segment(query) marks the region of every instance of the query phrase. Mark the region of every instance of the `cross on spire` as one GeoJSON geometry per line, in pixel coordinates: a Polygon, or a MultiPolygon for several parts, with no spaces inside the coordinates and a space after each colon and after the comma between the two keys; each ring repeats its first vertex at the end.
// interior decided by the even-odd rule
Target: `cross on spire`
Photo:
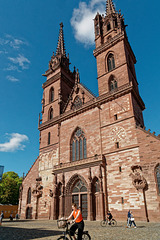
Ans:
{"type": "Polygon", "coordinates": [[[56,55],[62,55],[66,56],[66,54],[64,42],[63,26],[63,25],[62,21],[60,24],[59,37],[57,47],[56,55]]]}
{"type": "Polygon", "coordinates": [[[115,7],[112,0],[107,0],[106,3],[106,15],[109,15],[113,13],[116,13],[115,7]]]}

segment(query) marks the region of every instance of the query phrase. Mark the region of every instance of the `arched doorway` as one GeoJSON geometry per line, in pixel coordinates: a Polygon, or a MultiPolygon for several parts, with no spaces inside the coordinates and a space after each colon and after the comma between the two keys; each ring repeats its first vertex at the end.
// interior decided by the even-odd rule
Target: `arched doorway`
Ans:
{"type": "Polygon", "coordinates": [[[72,189],[72,202],[76,203],[78,207],[79,206],[80,206],[83,218],[86,219],[87,219],[88,213],[88,206],[87,195],[88,197],[87,192],[87,188],[84,182],[80,179],[78,179],[74,185],[72,189]]]}
{"type": "Polygon", "coordinates": [[[27,207],[26,212],[26,219],[32,219],[32,207],[27,207]]]}

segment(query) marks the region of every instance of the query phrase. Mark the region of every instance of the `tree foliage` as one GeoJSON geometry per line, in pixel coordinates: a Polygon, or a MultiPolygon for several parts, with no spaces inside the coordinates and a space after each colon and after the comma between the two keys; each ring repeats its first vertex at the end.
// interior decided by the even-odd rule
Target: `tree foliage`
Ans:
{"type": "Polygon", "coordinates": [[[4,173],[2,177],[2,181],[0,183],[0,203],[3,204],[11,204],[15,205],[18,204],[19,192],[19,188],[22,182],[22,177],[19,177],[17,173],[11,171],[9,172],[4,173]]]}

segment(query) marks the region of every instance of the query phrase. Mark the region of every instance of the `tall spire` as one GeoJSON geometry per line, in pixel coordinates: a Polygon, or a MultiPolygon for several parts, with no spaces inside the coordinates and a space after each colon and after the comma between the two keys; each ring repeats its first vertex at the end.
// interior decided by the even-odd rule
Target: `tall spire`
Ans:
{"type": "Polygon", "coordinates": [[[116,13],[115,7],[112,0],[107,0],[106,3],[106,15],[109,15],[113,13],[116,13]]]}
{"type": "Polygon", "coordinates": [[[56,55],[62,55],[66,56],[66,53],[64,43],[64,39],[63,28],[63,24],[61,21],[60,25],[59,36],[57,47],[56,55]]]}

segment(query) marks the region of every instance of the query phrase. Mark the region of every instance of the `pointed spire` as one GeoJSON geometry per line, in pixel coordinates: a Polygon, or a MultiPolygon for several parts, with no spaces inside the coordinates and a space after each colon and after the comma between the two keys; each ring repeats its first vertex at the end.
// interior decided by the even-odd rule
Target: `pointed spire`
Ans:
{"type": "Polygon", "coordinates": [[[56,55],[60,55],[58,54],[65,55],[66,57],[66,53],[64,43],[64,39],[63,28],[63,24],[61,21],[60,25],[59,36],[57,47],[56,55]]]}
{"type": "Polygon", "coordinates": [[[106,15],[109,15],[113,13],[116,13],[115,7],[112,0],[107,0],[106,5],[106,15]]]}

